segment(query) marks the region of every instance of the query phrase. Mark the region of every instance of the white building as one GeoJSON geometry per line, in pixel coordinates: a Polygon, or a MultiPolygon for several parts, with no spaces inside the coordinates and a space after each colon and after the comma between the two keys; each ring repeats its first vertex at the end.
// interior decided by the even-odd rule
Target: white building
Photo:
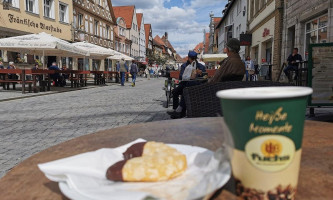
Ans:
{"type": "MultiPolygon", "coordinates": [[[[246,33],[247,29],[247,0],[232,0],[234,1],[229,1],[226,5],[224,10],[222,11],[223,15],[222,19],[216,28],[218,33],[218,51],[219,53],[223,53],[223,48],[224,50],[225,45],[230,38],[235,38],[240,39],[240,34],[246,33]]],[[[240,52],[239,53],[242,59],[245,59],[245,46],[241,46],[240,52]]]]}
{"type": "Polygon", "coordinates": [[[143,13],[137,13],[138,26],[139,32],[139,59],[137,60],[144,62],[146,59],[146,40],[145,31],[144,20],[143,13]]]}
{"type": "Polygon", "coordinates": [[[139,56],[139,32],[137,16],[135,7],[134,5],[132,6],[117,6],[113,7],[114,13],[116,17],[116,18],[121,17],[125,20],[126,24],[126,38],[130,38],[132,42],[130,49],[130,56],[134,58],[140,57],[139,56]]]}

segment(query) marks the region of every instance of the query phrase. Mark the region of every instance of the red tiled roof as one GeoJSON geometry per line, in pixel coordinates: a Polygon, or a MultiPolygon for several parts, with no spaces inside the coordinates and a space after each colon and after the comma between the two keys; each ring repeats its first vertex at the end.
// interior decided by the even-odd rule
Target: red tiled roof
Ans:
{"type": "Polygon", "coordinates": [[[156,35],[154,39],[154,43],[160,46],[166,46],[162,39],[157,35],[156,35]]]}
{"type": "Polygon", "coordinates": [[[182,62],[183,60],[183,58],[178,54],[176,54],[176,59],[178,62],[182,62]]]}
{"type": "Polygon", "coordinates": [[[132,26],[133,17],[134,13],[135,7],[134,5],[130,6],[119,6],[113,7],[114,13],[116,17],[116,18],[120,17],[124,18],[126,24],[126,28],[130,29],[132,26]]]}
{"type": "Polygon", "coordinates": [[[183,63],[187,62],[188,58],[188,56],[187,56],[183,58],[182,61],[183,63]]]}
{"type": "Polygon", "coordinates": [[[202,41],[201,43],[197,44],[195,48],[193,50],[199,54],[203,51],[204,45],[202,41]]]}
{"type": "Polygon", "coordinates": [[[214,17],[213,19],[215,27],[216,26],[217,26],[220,21],[221,21],[222,17],[214,17]]]}
{"type": "Polygon", "coordinates": [[[209,33],[206,33],[205,38],[205,44],[204,47],[205,45],[204,53],[207,53],[209,49],[209,33]]]}
{"type": "Polygon", "coordinates": [[[143,16],[143,13],[137,13],[136,15],[138,23],[138,28],[140,31],[141,27],[141,24],[143,16]]]}
{"type": "Polygon", "coordinates": [[[169,41],[170,40],[167,40],[165,36],[164,34],[162,38],[161,38],[167,47],[174,53],[176,52],[173,47],[169,41]]]}
{"type": "Polygon", "coordinates": [[[151,28],[151,24],[144,24],[145,31],[146,43],[146,48],[148,48],[149,36],[151,28]]]}

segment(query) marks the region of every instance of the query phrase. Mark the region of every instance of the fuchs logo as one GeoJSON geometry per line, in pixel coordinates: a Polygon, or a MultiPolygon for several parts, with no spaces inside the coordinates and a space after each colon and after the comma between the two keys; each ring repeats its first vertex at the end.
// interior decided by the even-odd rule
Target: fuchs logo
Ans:
{"type": "Polygon", "coordinates": [[[261,146],[261,152],[263,156],[259,155],[260,154],[254,153],[252,155],[252,159],[254,160],[270,162],[283,161],[289,160],[290,158],[288,155],[284,156],[280,156],[282,151],[282,144],[278,140],[270,139],[265,141],[264,141],[261,146]]]}
{"type": "Polygon", "coordinates": [[[280,155],[282,150],[282,145],[279,141],[275,140],[268,140],[264,142],[261,146],[261,151],[265,156],[270,157],[277,155],[280,155]]]}
{"type": "Polygon", "coordinates": [[[272,135],[268,136],[262,136],[254,138],[247,143],[245,147],[245,152],[246,150],[247,157],[252,164],[257,167],[266,171],[278,171],[287,167],[292,160],[295,152],[295,146],[292,140],[287,137],[283,136],[275,135],[276,136],[272,135]]]}

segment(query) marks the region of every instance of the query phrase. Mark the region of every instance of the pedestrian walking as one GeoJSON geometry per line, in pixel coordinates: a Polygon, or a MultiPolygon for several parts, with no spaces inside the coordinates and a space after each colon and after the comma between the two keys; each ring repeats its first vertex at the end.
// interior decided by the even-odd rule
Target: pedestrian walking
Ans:
{"type": "Polygon", "coordinates": [[[252,78],[255,73],[254,73],[255,71],[254,64],[250,57],[251,56],[247,56],[247,57],[245,61],[246,78],[246,81],[250,80],[251,82],[252,80],[252,78]]]}
{"type": "Polygon", "coordinates": [[[121,60],[117,65],[117,71],[119,75],[120,73],[121,82],[121,86],[124,86],[125,80],[125,73],[128,72],[128,67],[125,61],[125,58],[121,58],[121,60]]]}
{"type": "Polygon", "coordinates": [[[148,67],[146,67],[145,71],[146,77],[147,75],[148,80],[150,80],[150,73],[148,67]]]}
{"type": "Polygon", "coordinates": [[[138,72],[138,68],[134,60],[133,59],[130,69],[130,73],[132,77],[132,87],[135,87],[135,83],[137,74],[138,72]]]}

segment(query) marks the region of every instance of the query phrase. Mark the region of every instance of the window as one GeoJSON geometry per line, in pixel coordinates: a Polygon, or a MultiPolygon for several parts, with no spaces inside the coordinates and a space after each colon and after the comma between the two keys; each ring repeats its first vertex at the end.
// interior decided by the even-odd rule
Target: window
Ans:
{"type": "Polygon", "coordinates": [[[326,43],[328,40],[327,27],[328,29],[328,17],[329,16],[325,15],[318,18],[314,19],[307,23],[306,22],[306,26],[305,33],[306,31],[305,44],[305,50],[307,53],[309,45],[309,44],[320,43],[326,43]]]}
{"type": "Polygon", "coordinates": [[[251,0],[250,9],[250,18],[252,19],[254,15],[254,0],[251,0]]]}
{"type": "Polygon", "coordinates": [[[92,34],[94,34],[93,24],[94,23],[90,22],[90,31],[88,31],[92,34]]]}
{"type": "Polygon", "coordinates": [[[108,26],[106,26],[106,38],[109,39],[110,39],[110,27],[108,26]]]}
{"type": "Polygon", "coordinates": [[[99,5],[101,4],[101,1],[100,0],[96,0],[96,4],[99,5]]]}
{"type": "Polygon", "coordinates": [[[77,28],[81,29],[83,25],[83,15],[79,13],[77,18],[77,22],[78,26],[77,28]]]}
{"type": "Polygon", "coordinates": [[[266,0],[260,0],[260,8],[261,10],[264,6],[266,2],[266,0]]]}
{"type": "Polygon", "coordinates": [[[34,12],[34,6],[35,8],[34,4],[35,4],[34,0],[26,0],[26,11],[33,12],[34,12]]]}
{"type": "Polygon", "coordinates": [[[95,21],[94,26],[94,34],[97,35],[98,35],[98,26],[99,22],[97,21],[95,21]]]}
{"type": "Polygon", "coordinates": [[[99,32],[99,36],[102,36],[103,38],[103,26],[101,22],[99,28],[100,26],[99,30],[100,28],[99,32]]]}
{"type": "Polygon", "coordinates": [[[237,16],[241,11],[241,2],[243,1],[238,1],[237,6],[237,16]]]}
{"type": "Polygon", "coordinates": [[[115,45],[116,51],[118,51],[118,42],[116,40],[115,45]]]}
{"type": "Polygon", "coordinates": [[[9,4],[13,7],[18,8],[20,8],[20,4],[19,6],[20,0],[7,0],[9,4]]]}
{"type": "Polygon", "coordinates": [[[59,21],[68,23],[68,5],[64,3],[60,2],[59,3],[59,21]]]}
{"type": "Polygon", "coordinates": [[[259,0],[255,0],[255,14],[258,13],[259,9],[259,0]]]}
{"type": "Polygon", "coordinates": [[[44,0],[44,16],[50,18],[54,19],[54,4],[53,0],[44,0]]]}
{"type": "Polygon", "coordinates": [[[230,18],[230,23],[228,24],[232,24],[234,20],[233,17],[233,11],[231,12],[229,18],[230,16],[229,20],[230,18]]]}

